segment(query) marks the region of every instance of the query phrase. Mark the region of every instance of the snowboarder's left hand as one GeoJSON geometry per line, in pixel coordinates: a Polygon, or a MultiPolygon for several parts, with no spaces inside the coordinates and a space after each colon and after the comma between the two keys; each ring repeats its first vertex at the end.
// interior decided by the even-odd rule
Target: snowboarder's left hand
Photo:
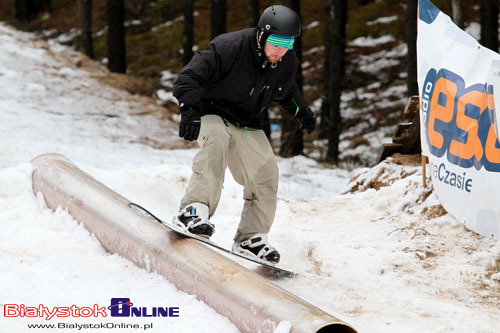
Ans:
{"type": "Polygon", "coordinates": [[[303,107],[305,108],[301,108],[296,116],[299,121],[301,125],[301,129],[306,129],[309,134],[314,131],[316,124],[314,113],[312,111],[309,107],[303,107]]]}

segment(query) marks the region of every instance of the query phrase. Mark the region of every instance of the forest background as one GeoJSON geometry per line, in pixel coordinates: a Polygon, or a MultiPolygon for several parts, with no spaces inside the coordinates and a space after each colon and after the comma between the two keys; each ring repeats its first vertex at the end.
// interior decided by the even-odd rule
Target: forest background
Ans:
{"type": "MultiPolygon", "coordinates": [[[[295,45],[295,51],[303,64],[296,78],[306,99],[317,115],[319,128],[310,135],[303,134],[295,120],[282,115],[276,105],[268,109],[266,131],[279,156],[287,157],[303,154],[328,163],[345,166],[370,166],[377,162],[378,158],[362,159],[356,153],[363,147],[376,151],[381,149],[380,140],[374,144],[370,138],[377,131],[385,142],[392,136],[409,96],[418,95],[416,76],[416,30],[417,0],[295,0],[277,1],[255,0],[183,0],[0,0],[0,19],[22,30],[34,32],[45,39],[52,40],[78,50],[116,74],[108,83],[124,88],[133,93],[150,96],[165,107],[166,116],[174,118],[178,111],[171,95],[172,86],[177,74],[197,50],[203,50],[212,38],[222,33],[256,26],[261,12],[270,5],[283,4],[295,10],[301,16],[303,32],[295,45]]],[[[433,0],[439,9],[452,17],[456,24],[474,34],[481,44],[498,52],[498,24],[499,2],[492,0],[433,0]]],[[[91,61],[79,65],[90,66],[91,61]]]]}

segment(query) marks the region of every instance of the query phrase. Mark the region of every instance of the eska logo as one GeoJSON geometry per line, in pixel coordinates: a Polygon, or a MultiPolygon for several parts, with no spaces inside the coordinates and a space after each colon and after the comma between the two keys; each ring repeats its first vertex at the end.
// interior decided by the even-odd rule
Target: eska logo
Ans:
{"type": "Polygon", "coordinates": [[[493,91],[493,86],[486,84],[476,84],[466,87],[462,77],[446,69],[430,69],[427,74],[421,94],[421,107],[423,111],[425,127],[427,134],[429,151],[433,156],[442,157],[446,152],[448,161],[453,164],[465,168],[470,168],[474,166],[476,170],[480,170],[483,165],[486,170],[493,172],[500,172],[500,145],[498,141],[496,130],[493,91]]]}

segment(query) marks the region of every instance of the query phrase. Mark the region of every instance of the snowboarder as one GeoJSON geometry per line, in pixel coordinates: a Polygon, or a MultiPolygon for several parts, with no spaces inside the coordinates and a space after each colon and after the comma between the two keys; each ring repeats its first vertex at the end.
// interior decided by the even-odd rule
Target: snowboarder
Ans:
{"type": "Polygon", "coordinates": [[[197,140],[200,150],[194,158],[191,175],[186,192],[181,201],[179,214],[174,220],[177,225],[194,234],[210,237],[216,229],[209,219],[214,215],[220,198],[227,166],[236,181],[244,187],[244,206],[237,232],[234,238],[233,251],[252,256],[271,263],[279,263],[280,253],[268,243],[267,236],[275,216],[279,175],[276,157],[262,128],[262,113],[272,101],[276,102],[283,110],[295,116],[303,128],[310,133],[315,129],[315,118],[296,85],[295,76],[299,63],[293,49],[294,40],[301,32],[300,19],[294,11],[284,6],[276,5],[266,9],[261,16],[257,27],[223,34],[211,41],[206,50],[196,53],[191,60],[180,73],[174,85],[173,94],[178,99],[181,116],[178,135],[189,141],[197,140]]]}

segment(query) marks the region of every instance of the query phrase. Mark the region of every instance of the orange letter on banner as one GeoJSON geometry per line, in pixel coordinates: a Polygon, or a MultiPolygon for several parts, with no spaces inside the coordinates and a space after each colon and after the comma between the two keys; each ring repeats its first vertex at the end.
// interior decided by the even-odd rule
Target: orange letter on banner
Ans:
{"type": "Polygon", "coordinates": [[[496,133],[496,127],[495,123],[492,123],[489,130],[485,147],[485,155],[487,160],[491,163],[500,163],[500,148],[496,148],[495,146],[498,141],[498,139],[496,133]]]}
{"type": "MultiPolygon", "coordinates": [[[[491,94],[487,94],[488,109],[492,111],[493,111],[494,114],[496,114],[495,107],[494,99],[494,95],[490,93],[491,94]]],[[[495,115],[493,125],[496,138],[498,139],[499,138],[498,131],[496,124],[496,117],[495,115]]]]}
{"type": "MultiPolygon", "coordinates": [[[[485,147],[485,155],[487,160],[491,163],[500,163],[500,149],[495,146],[498,141],[498,134],[496,128],[496,124],[493,122],[490,126],[485,147]]],[[[488,108],[491,110],[495,110],[494,99],[494,94],[488,94],[488,108]]]]}
{"type": "Polygon", "coordinates": [[[457,87],[455,83],[442,77],[436,81],[435,85],[429,114],[428,136],[431,145],[439,149],[443,148],[444,139],[441,133],[434,131],[435,119],[438,119],[448,124],[453,118],[454,110],[454,101],[457,91],[457,87]],[[441,94],[444,94],[446,98],[445,106],[438,104],[438,100],[441,94]]]}
{"type": "Polygon", "coordinates": [[[466,105],[472,105],[478,107],[481,113],[485,110],[487,105],[486,94],[485,92],[475,91],[470,91],[459,98],[457,102],[457,113],[456,124],[458,128],[467,132],[468,134],[465,144],[457,141],[453,139],[450,144],[450,153],[462,159],[467,160],[475,156],[477,161],[481,160],[483,153],[483,149],[482,144],[478,136],[478,120],[468,117],[465,113],[466,105]]]}

